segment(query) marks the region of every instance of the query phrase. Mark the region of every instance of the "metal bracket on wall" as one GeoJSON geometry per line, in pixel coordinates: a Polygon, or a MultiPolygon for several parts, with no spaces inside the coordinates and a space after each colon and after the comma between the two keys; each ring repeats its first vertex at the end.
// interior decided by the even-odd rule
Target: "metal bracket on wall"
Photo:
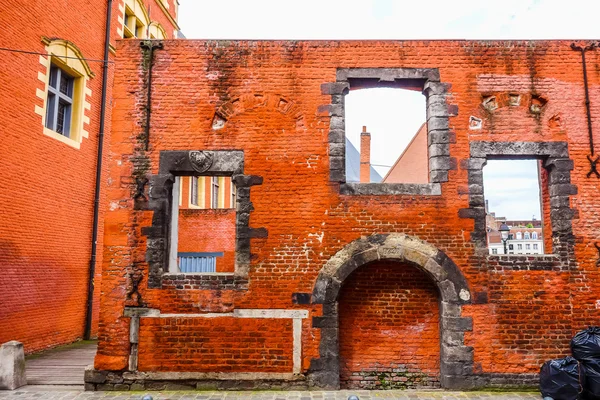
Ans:
{"type": "Polygon", "coordinates": [[[127,293],[127,300],[135,300],[137,306],[142,306],[142,297],[139,291],[139,286],[144,276],[140,273],[133,272],[129,274],[129,279],[131,284],[131,288],[127,293]],[[135,294],[135,299],[133,298],[135,294]]]}
{"type": "Polygon", "coordinates": [[[588,133],[589,137],[590,153],[587,158],[590,163],[590,170],[586,175],[588,178],[594,174],[598,178],[600,178],[600,174],[597,169],[597,164],[600,160],[600,156],[594,158],[595,155],[594,150],[593,135],[591,117],[589,94],[587,75],[586,62],[585,55],[586,51],[595,49],[598,45],[596,42],[583,47],[579,46],[572,42],[571,47],[573,50],[581,52],[582,60],[583,73],[585,93],[585,100],[587,117],[588,133]]]}
{"type": "Polygon", "coordinates": [[[147,71],[147,79],[146,83],[147,89],[147,99],[145,107],[146,121],[145,121],[143,141],[144,150],[148,150],[150,139],[150,129],[152,105],[152,73],[154,61],[154,53],[156,49],[162,49],[164,44],[160,41],[154,40],[145,40],[140,43],[140,47],[144,50],[143,68],[147,71]]]}
{"type": "Polygon", "coordinates": [[[588,155],[587,158],[590,163],[591,167],[591,170],[585,175],[589,178],[592,174],[595,174],[597,178],[600,178],[600,173],[597,169],[597,164],[600,160],[600,156],[596,156],[596,159],[592,158],[592,156],[588,155]]]}
{"type": "Polygon", "coordinates": [[[146,201],[148,200],[145,194],[145,188],[148,182],[148,178],[139,179],[141,178],[136,178],[136,183],[137,187],[136,188],[136,192],[133,197],[134,200],[137,200],[141,198],[142,200],[146,201]]]}

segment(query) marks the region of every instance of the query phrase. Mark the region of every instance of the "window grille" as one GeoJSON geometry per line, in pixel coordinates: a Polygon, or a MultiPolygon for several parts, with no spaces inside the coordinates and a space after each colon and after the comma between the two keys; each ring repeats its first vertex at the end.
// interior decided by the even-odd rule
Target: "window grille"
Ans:
{"type": "Polygon", "coordinates": [[[222,257],[224,253],[222,252],[214,252],[210,253],[204,252],[180,252],[178,255],[178,262],[179,268],[182,273],[205,273],[216,272],[216,265],[217,257],[222,257]]]}

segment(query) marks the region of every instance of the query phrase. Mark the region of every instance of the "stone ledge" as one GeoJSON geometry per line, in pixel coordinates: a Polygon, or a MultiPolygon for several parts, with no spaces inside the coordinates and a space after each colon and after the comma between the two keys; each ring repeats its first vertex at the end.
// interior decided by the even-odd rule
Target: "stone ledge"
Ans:
{"type": "Polygon", "coordinates": [[[155,372],[101,371],[88,368],[85,373],[85,391],[119,391],[160,390],[248,390],[291,389],[308,389],[308,383],[305,376],[301,374],[285,373],[256,373],[252,372],[240,373],[213,373],[191,372],[155,372]]]}
{"type": "Polygon", "coordinates": [[[340,194],[345,195],[406,195],[441,196],[441,186],[439,183],[419,184],[385,183],[346,183],[340,185],[340,194]]]}

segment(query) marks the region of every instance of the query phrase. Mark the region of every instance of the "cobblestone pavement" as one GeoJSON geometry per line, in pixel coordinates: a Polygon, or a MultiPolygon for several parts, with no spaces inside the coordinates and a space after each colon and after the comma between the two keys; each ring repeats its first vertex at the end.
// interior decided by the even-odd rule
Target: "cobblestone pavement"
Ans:
{"type": "Polygon", "coordinates": [[[536,392],[464,392],[395,390],[383,391],[285,391],[250,391],[236,392],[232,391],[154,392],[87,392],[77,389],[34,386],[28,386],[14,391],[0,391],[0,400],[69,400],[73,399],[82,400],[140,400],[143,395],[150,394],[154,400],[222,400],[237,399],[260,400],[347,400],[350,395],[357,395],[360,400],[381,399],[418,400],[424,399],[441,400],[479,399],[484,400],[513,400],[532,399],[541,400],[541,395],[536,392]]]}

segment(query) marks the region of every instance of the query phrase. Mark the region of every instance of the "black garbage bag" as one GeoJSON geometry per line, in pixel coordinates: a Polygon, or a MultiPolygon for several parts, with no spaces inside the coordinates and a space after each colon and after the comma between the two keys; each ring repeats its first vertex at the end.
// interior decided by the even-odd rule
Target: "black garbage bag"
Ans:
{"type": "Polygon", "coordinates": [[[578,361],[572,357],[569,356],[561,359],[547,361],[541,368],[540,375],[540,390],[543,397],[549,397],[555,400],[575,400],[580,399],[580,396],[583,391],[585,378],[581,367],[578,361]]]}
{"type": "Polygon", "coordinates": [[[600,327],[593,326],[576,334],[571,341],[571,349],[573,357],[578,360],[584,362],[591,361],[589,362],[600,361],[600,327]]]}
{"type": "Polygon", "coordinates": [[[600,400],[600,360],[595,361],[590,361],[581,363],[583,367],[583,371],[585,376],[584,391],[583,398],[587,400],[600,400]]]}

